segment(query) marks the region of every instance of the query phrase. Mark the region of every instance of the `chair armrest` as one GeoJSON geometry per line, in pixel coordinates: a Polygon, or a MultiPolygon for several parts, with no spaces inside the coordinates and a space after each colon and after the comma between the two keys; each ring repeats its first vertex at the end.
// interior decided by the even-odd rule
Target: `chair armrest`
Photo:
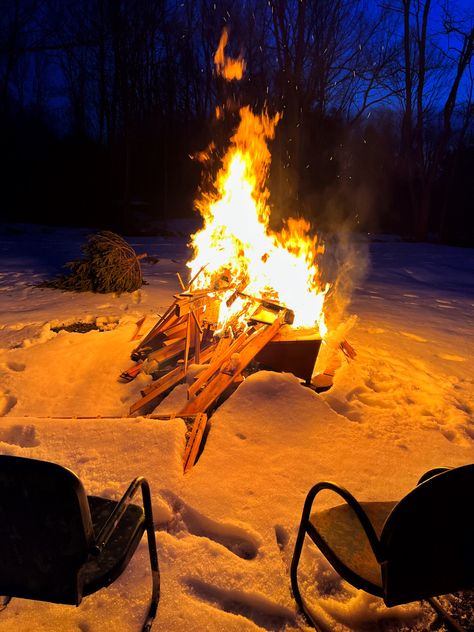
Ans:
{"type": "Polygon", "coordinates": [[[307,495],[303,509],[302,520],[308,522],[310,517],[312,507],[315,499],[318,493],[324,490],[331,490],[341,497],[352,509],[356,515],[366,535],[375,556],[378,562],[383,561],[383,557],[380,542],[370,521],[367,515],[362,507],[355,497],[346,489],[330,481],[322,481],[311,488],[307,495]]]}
{"type": "Polygon", "coordinates": [[[130,484],[128,488],[114,509],[111,513],[100,531],[95,538],[95,542],[90,548],[90,553],[95,556],[99,555],[106,545],[113,533],[117,525],[125,513],[128,506],[141,486],[145,504],[145,496],[150,500],[150,494],[148,482],[145,478],[140,476],[135,478],[130,484]]]}

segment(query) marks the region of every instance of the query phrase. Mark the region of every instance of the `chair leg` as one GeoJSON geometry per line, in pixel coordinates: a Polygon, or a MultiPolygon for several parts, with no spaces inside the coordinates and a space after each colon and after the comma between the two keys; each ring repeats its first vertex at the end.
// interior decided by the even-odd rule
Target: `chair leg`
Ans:
{"type": "Polygon", "coordinates": [[[456,632],[466,632],[464,628],[459,624],[455,620],[441,605],[437,599],[433,598],[427,598],[426,600],[440,617],[441,617],[447,626],[449,631],[456,632]]]}
{"type": "Polygon", "coordinates": [[[150,606],[144,623],[142,628],[142,632],[148,632],[151,630],[157,611],[158,604],[160,596],[160,577],[155,535],[149,486],[144,481],[142,484],[142,493],[148,544],[150,563],[152,578],[152,593],[150,606]]]}
{"type": "Polygon", "coordinates": [[[295,544],[290,570],[291,585],[293,594],[294,597],[304,618],[309,625],[317,630],[319,630],[306,608],[298,586],[297,573],[303,545],[306,532],[304,519],[302,519],[295,544]]]}

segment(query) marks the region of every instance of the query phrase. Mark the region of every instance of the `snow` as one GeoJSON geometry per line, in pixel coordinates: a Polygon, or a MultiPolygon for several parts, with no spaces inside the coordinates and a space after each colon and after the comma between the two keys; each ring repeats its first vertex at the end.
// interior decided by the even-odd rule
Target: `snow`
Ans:
{"type": "MultiPolygon", "coordinates": [[[[358,353],[353,361],[340,354],[333,388],[319,396],[293,376],[263,371],[250,376],[214,414],[204,452],[195,467],[185,476],[181,470],[186,428],[181,419],[127,418],[128,408],[151,377],[143,374],[127,385],[117,378],[129,366],[137,320],[146,315],[142,333],[148,330],[179,288],[175,272],[183,272],[189,255],[184,238],[129,238],[136,250],[159,256],[159,263],[143,265],[147,285],[130,295],[71,294],[35,286],[58,270],[59,264],[78,256],[86,231],[19,226],[0,233],[0,452],[55,461],[76,471],[88,493],[118,499],[134,476],[142,474],[151,482],[162,591],[155,628],[168,631],[293,631],[309,629],[298,614],[290,590],[289,566],[305,494],[319,480],[333,480],[349,489],[359,500],[398,499],[410,490],[424,471],[439,465],[456,466],[474,462],[473,363],[474,251],[390,240],[369,243],[359,237],[352,249],[339,249],[340,289],[356,284],[347,315],[325,353],[344,335],[358,353]],[[51,331],[52,327],[79,321],[97,323],[104,329],[83,334],[51,331]]],[[[14,599],[0,615],[0,630],[70,631],[97,632],[106,629],[124,631],[139,630],[148,602],[151,584],[145,537],[123,575],[109,588],[84,599],[79,608],[14,599]]],[[[386,609],[381,600],[354,589],[341,580],[312,545],[306,545],[300,569],[301,587],[314,613],[334,632],[426,630],[435,618],[431,611],[418,603],[386,609]]],[[[177,387],[155,412],[173,412],[185,396],[185,386],[177,387]]]]}

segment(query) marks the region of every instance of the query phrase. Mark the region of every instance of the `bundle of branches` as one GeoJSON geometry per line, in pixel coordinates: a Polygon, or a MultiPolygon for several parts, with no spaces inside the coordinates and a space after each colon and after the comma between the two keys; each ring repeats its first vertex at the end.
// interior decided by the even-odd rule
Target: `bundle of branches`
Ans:
{"type": "Polygon", "coordinates": [[[81,247],[86,258],[69,262],[64,266],[70,269],[70,273],[45,284],[49,287],[78,292],[89,291],[100,293],[119,292],[133,292],[144,284],[139,260],[147,255],[137,255],[131,246],[120,236],[110,231],[102,231],[89,236],[87,242],[81,247]]]}

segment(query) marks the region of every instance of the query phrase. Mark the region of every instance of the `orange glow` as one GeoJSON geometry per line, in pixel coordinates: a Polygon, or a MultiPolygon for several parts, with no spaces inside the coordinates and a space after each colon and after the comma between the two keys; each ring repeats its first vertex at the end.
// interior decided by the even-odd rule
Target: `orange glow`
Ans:
{"type": "Polygon", "coordinates": [[[279,114],[272,118],[265,112],[259,116],[246,107],[240,109],[240,124],[231,140],[215,182],[215,191],[203,193],[196,205],[204,220],[204,227],[191,237],[195,257],[188,263],[192,277],[203,267],[194,284],[194,288],[217,288],[222,278],[228,279],[229,287],[228,294],[222,294],[219,320],[222,326],[238,312],[244,310],[243,316],[248,318],[251,305],[246,297],[251,296],[275,301],[293,310],[295,314],[294,326],[318,327],[321,335],[325,334],[323,303],[328,287],[321,287],[317,258],[325,250],[316,237],[310,235],[310,225],[305,219],[288,219],[280,233],[269,230],[270,209],[268,203],[269,193],[266,184],[271,157],[266,141],[273,138],[279,114]],[[228,308],[225,301],[234,291],[237,286],[243,294],[228,308]]]}
{"type": "Polygon", "coordinates": [[[218,74],[222,76],[228,81],[241,79],[245,70],[245,62],[240,55],[236,60],[224,55],[224,50],[228,42],[228,30],[224,28],[217,50],[214,56],[214,61],[218,74]]]}

